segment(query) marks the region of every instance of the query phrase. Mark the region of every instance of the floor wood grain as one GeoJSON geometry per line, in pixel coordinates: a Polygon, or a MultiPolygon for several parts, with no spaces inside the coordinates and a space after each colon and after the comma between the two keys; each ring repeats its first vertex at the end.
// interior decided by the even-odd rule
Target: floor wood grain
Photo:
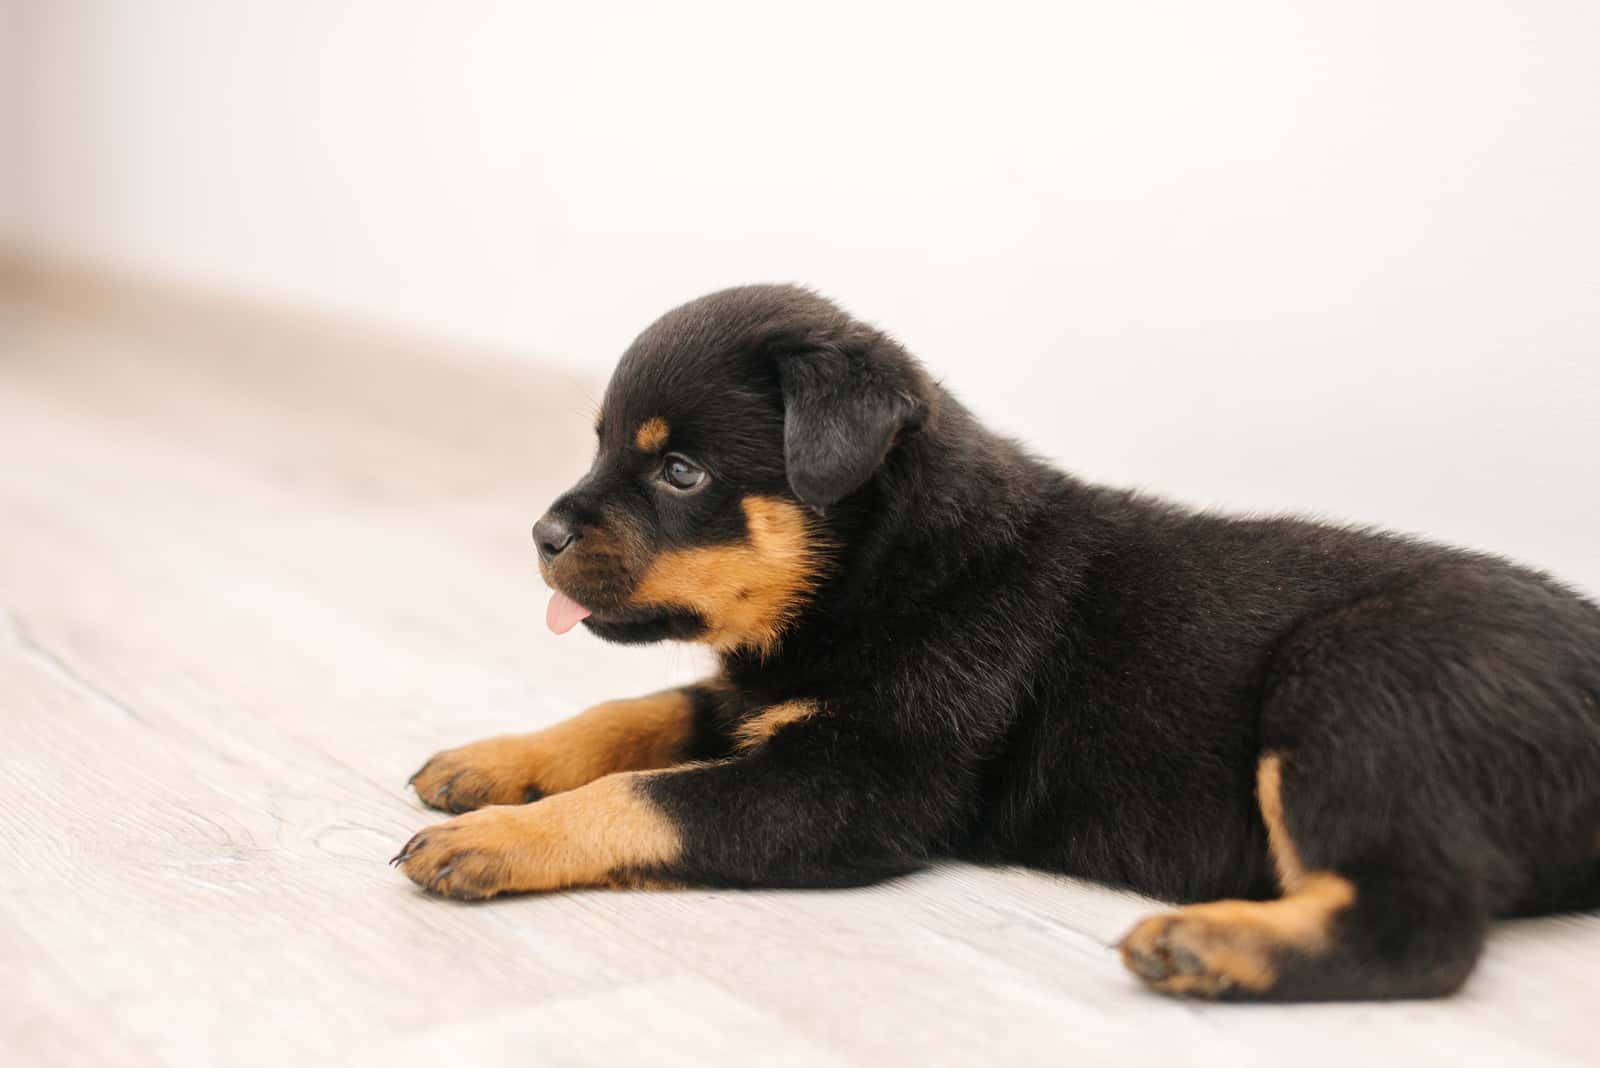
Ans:
{"type": "Polygon", "coordinates": [[[426,898],[384,863],[413,830],[436,819],[405,790],[406,777],[433,751],[490,733],[541,726],[592,702],[694,677],[706,664],[691,649],[623,650],[548,634],[527,529],[546,501],[584,465],[596,384],[526,365],[140,289],[32,274],[13,265],[0,272],[0,966],[0,1063],[27,1065],[535,1064],[1281,1064],[1592,1064],[1600,917],[1565,917],[1503,925],[1464,994],[1442,1003],[1278,1008],[1196,1006],[1165,1001],[1138,990],[1107,947],[1152,904],[1120,893],[1027,871],[948,865],[872,889],[822,892],[577,893],[465,906],[426,898]]]}

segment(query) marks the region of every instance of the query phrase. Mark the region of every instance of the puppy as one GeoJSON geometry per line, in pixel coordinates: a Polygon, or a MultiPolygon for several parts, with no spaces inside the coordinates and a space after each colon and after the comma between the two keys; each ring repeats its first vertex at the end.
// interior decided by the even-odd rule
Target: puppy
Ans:
{"type": "Polygon", "coordinates": [[[1126,965],[1165,994],[1264,999],[1421,998],[1455,991],[1474,967],[1491,917],[1600,906],[1600,609],[1546,576],[1490,556],[1301,520],[1222,518],[1072,479],[986,429],[892,339],[802,288],[758,285],[715,293],[667,313],[625,352],[604,398],[593,467],[533,528],[556,633],[581,624],[612,642],[701,641],[719,653],[721,672],[693,686],[600,705],[538,734],[491,739],[436,755],[412,779],[423,802],[462,815],[415,835],[395,862],[428,891],[460,899],[583,886],[852,886],[908,871],[939,857],[1034,865],[1185,904],[1140,923],[1120,944],[1126,965]]]}

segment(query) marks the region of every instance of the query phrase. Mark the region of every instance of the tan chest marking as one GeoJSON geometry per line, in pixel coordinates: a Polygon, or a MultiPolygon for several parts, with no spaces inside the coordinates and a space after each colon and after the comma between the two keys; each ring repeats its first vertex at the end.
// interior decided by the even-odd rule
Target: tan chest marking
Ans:
{"type": "Polygon", "coordinates": [[[795,700],[772,705],[739,723],[733,730],[734,747],[742,751],[752,749],[764,742],[783,726],[809,718],[819,712],[816,702],[808,700],[795,700]]]}

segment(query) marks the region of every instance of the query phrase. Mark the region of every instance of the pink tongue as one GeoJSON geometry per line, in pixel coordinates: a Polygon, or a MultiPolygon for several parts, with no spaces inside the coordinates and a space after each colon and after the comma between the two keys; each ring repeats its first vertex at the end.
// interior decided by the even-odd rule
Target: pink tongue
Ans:
{"type": "Polygon", "coordinates": [[[558,635],[565,634],[580,622],[591,614],[589,610],[562,592],[554,591],[547,609],[547,626],[558,635]]]}

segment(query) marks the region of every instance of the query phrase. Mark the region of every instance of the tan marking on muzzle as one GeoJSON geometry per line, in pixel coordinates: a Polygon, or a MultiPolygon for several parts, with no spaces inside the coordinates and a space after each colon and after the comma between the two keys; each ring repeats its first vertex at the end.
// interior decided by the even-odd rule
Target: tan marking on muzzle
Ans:
{"type": "Polygon", "coordinates": [[[693,610],[706,622],[707,632],[701,639],[721,651],[747,647],[766,654],[775,647],[783,631],[817,586],[825,564],[824,546],[812,527],[809,515],[800,505],[774,498],[747,496],[742,502],[749,537],[738,543],[661,552],[651,564],[632,597],[634,604],[673,606],[693,610]]]}

